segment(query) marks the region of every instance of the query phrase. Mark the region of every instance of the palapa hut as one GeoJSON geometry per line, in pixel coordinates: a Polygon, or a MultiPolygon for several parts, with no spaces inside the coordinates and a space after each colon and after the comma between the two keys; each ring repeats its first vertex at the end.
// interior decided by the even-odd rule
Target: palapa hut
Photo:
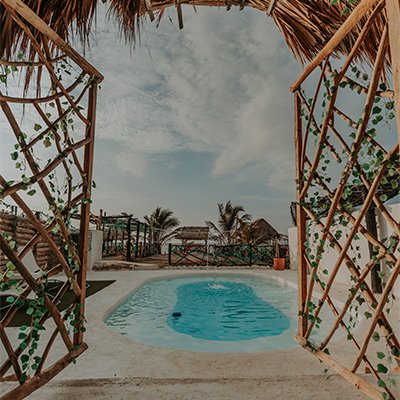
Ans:
{"type": "Polygon", "coordinates": [[[261,218],[254,221],[249,224],[250,232],[250,239],[251,243],[256,244],[267,243],[279,238],[280,236],[278,232],[263,218],[261,218]]]}
{"type": "MultiPolygon", "coordinates": [[[[182,5],[186,4],[194,6],[254,8],[272,17],[293,55],[301,62],[311,61],[291,87],[294,97],[294,127],[296,170],[296,214],[298,241],[298,329],[296,338],[299,344],[336,371],[372,399],[396,399],[396,390],[387,378],[395,372],[394,364],[400,365],[400,345],[392,325],[388,310],[400,270],[400,261],[392,243],[398,244],[400,227],[392,209],[376,193],[386,169],[394,169],[398,145],[388,149],[384,140],[369,130],[370,123],[377,126],[384,117],[378,113],[383,110],[373,102],[388,101],[386,109],[397,111],[392,117],[400,128],[400,0],[365,0],[342,2],[320,0],[108,0],[109,15],[117,21],[125,38],[132,42],[140,38],[140,26],[147,17],[152,21],[159,20],[167,7],[176,7],[179,27],[183,27],[182,5]],[[368,193],[357,215],[345,208],[341,202],[349,178],[355,170],[368,193]],[[393,231],[390,242],[370,232],[363,222],[363,218],[373,202],[382,213],[393,231]],[[365,100],[360,116],[354,120],[335,102],[339,93],[349,87],[360,93],[365,100]],[[347,268],[351,278],[348,297],[339,312],[331,298],[331,289],[339,268],[347,268]],[[351,365],[346,365],[339,354],[327,348],[338,327],[343,328],[353,348],[351,365]],[[368,304],[368,313],[358,313],[365,323],[362,337],[347,325],[348,308],[354,304],[354,300],[368,304]],[[334,322],[322,343],[318,344],[311,338],[319,324],[319,312],[324,305],[332,311],[334,322]],[[316,187],[329,199],[330,203],[324,226],[307,201],[316,187]],[[357,236],[363,236],[376,251],[376,258],[370,260],[367,265],[360,265],[350,250],[357,247],[357,236]],[[371,273],[382,259],[388,275],[381,295],[378,299],[369,285],[371,273]],[[333,184],[325,175],[335,175],[326,165],[320,170],[322,159],[329,150],[331,159],[339,164],[343,156],[348,161],[340,166],[341,178],[333,184]],[[320,228],[315,255],[307,251],[306,217],[320,228]],[[365,174],[360,153],[364,145],[380,158],[371,175],[365,174]],[[338,212],[352,227],[344,242],[340,242],[332,231],[338,212]],[[369,65],[371,72],[366,81],[359,81],[348,73],[349,67],[360,60],[369,65]],[[320,255],[330,246],[339,254],[330,270],[320,268],[320,255]],[[309,77],[317,85],[311,99],[307,99],[301,85],[309,77]],[[392,354],[392,365],[376,364],[376,356],[392,354]],[[322,118],[316,103],[321,91],[327,102],[322,118]],[[343,125],[335,124],[335,120],[344,120],[354,131],[341,133],[343,125]],[[371,371],[371,379],[367,381],[360,374],[361,369],[371,371]],[[338,61],[333,68],[331,62],[335,57],[338,61]],[[370,346],[371,339],[375,342],[373,351],[370,346]],[[375,346],[383,349],[377,354],[375,346]]],[[[89,40],[98,0],[0,0],[0,83],[6,82],[9,71],[21,68],[26,78],[25,92],[14,98],[0,90],[0,106],[18,145],[18,151],[25,159],[31,175],[15,183],[0,175],[1,197],[12,199],[23,211],[37,232],[21,251],[16,249],[0,234],[0,250],[24,279],[27,287],[21,295],[34,294],[46,308],[43,315],[28,329],[19,346],[13,348],[7,328],[17,307],[13,302],[0,324],[1,343],[8,357],[0,367],[0,378],[17,381],[16,386],[3,396],[3,400],[22,399],[50,380],[88,348],[84,340],[84,309],[94,145],[97,88],[104,76],[68,44],[75,35],[86,44],[89,40]],[[47,242],[68,279],[66,285],[55,299],[49,299],[42,287],[26,270],[22,257],[41,239],[47,242]],[[57,325],[45,348],[32,375],[20,362],[23,351],[31,345],[32,330],[44,324],[48,316],[57,325]],[[18,195],[31,184],[42,192],[53,215],[45,227],[32,213],[32,203],[18,195]],[[43,125],[28,134],[34,139],[25,137],[13,112],[15,105],[33,108],[43,125]],[[64,168],[69,177],[64,201],[61,207],[50,193],[47,180],[56,168],[64,168]],[[44,166],[39,166],[32,154],[32,148],[50,132],[54,134],[52,147],[58,153],[44,166]],[[70,307],[74,329],[72,333],[56,306],[58,299],[69,287],[74,291],[74,302],[70,307]],[[68,87],[58,74],[59,63],[67,58],[82,72],[68,87]],[[78,245],[72,241],[68,227],[71,209],[80,206],[80,236],[78,245]],[[47,358],[56,339],[61,338],[65,346],[65,355],[49,365],[47,358]],[[80,121],[73,135],[81,137],[72,142],[68,129],[60,129],[60,121],[68,121],[70,117],[80,121]],[[57,224],[65,250],[61,251],[49,233],[57,224]],[[40,88],[42,81],[51,83],[53,92],[45,97],[41,96],[40,88]],[[58,116],[49,116],[41,109],[51,101],[58,116]],[[27,98],[28,83],[36,87],[36,97],[27,98]],[[69,173],[69,164],[76,167],[75,175],[69,173]]]]}
{"type": "Polygon", "coordinates": [[[186,226],[177,228],[174,232],[174,238],[182,241],[182,245],[186,245],[188,241],[190,242],[199,240],[204,241],[206,245],[209,238],[209,227],[195,226],[186,226]]]}

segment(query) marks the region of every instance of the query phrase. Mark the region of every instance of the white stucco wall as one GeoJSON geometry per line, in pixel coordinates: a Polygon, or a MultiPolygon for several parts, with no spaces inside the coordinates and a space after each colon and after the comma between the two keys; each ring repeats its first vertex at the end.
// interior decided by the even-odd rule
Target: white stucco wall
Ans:
{"type": "Polygon", "coordinates": [[[101,261],[102,257],[103,232],[104,231],[98,230],[90,230],[89,233],[89,242],[88,265],[88,270],[91,270],[96,262],[101,261]]]}
{"type": "MultiPolygon", "coordinates": [[[[370,259],[368,247],[368,241],[359,233],[359,240],[352,242],[353,246],[357,246],[360,249],[348,250],[349,257],[355,257],[355,261],[362,269],[370,259]]],[[[297,229],[294,227],[288,229],[289,242],[290,264],[290,269],[297,269],[297,229]]],[[[334,267],[339,255],[336,250],[327,246],[320,263],[320,270],[326,269],[330,272],[334,267]]],[[[380,238],[384,238],[389,236],[393,233],[393,229],[387,222],[383,215],[377,210],[378,233],[380,238]]],[[[340,283],[350,283],[350,275],[345,264],[341,264],[336,280],[340,283]]],[[[384,205],[397,222],[400,220],[400,204],[384,205]]],[[[349,222],[349,226],[337,228],[343,231],[342,236],[338,242],[343,245],[345,242],[352,225],[349,222]]],[[[310,228],[311,236],[318,232],[321,237],[321,229],[312,224],[310,228]]],[[[396,284],[394,293],[400,296],[400,280],[398,279],[396,284]]],[[[381,269],[386,272],[385,281],[389,276],[389,271],[385,269],[384,262],[381,269]]],[[[353,217],[357,218],[358,213],[355,213],[353,217]]],[[[361,223],[365,226],[365,220],[361,223]]],[[[324,218],[321,222],[325,222],[324,218]]]]}

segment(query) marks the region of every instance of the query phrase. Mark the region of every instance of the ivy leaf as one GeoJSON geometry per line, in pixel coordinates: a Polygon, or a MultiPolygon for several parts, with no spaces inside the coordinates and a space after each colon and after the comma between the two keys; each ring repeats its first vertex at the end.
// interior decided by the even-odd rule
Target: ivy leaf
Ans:
{"type": "Polygon", "coordinates": [[[385,108],[389,110],[392,110],[394,107],[394,101],[389,101],[391,102],[388,102],[385,104],[385,108]]]}
{"type": "Polygon", "coordinates": [[[378,342],[380,340],[380,336],[378,332],[374,332],[373,336],[372,334],[372,339],[376,342],[378,342]]]}
{"type": "Polygon", "coordinates": [[[10,154],[11,155],[11,159],[14,161],[16,161],[18,158],[18,153],[17,151],[10,154]]]}
{"type": "Polygon", "coordinates": [[[27,195],[32,196],[37,192],[35,191],[37,190],[33,189],[29,191],[28,190],[27,195]]]}
{"type": "Polygon", "coordinates": [[[377,355],[378,359],[383,359],[385,356],[386,355],[382,352],[377,352],[377,355]]]}
{"type": "Polygon", "coordinates": [[[11,270],[15,270],[16,267],[15,266],[11,261],[9,261],[6,263],[6,267],[7,269],[13,271],[11,270]]]}
{"type": "Polygon", "coordinates": [[[21,342],[19,346],[23,351],[27,346],[27,343],[25,342],[21,342]]]}
{"type": "Polygon", "coordinates": [[[388,198],[389,197],[385,194],[384,194],[379,197],[382,202],[385,202],[388,198]]]}
{"type": "Polygon", "coordinates": [[[21,357],[21,361],[24,363],[28,362],[29,360],[29,356],[27,354],[23,354],[21,357]]]}
{"type": "Polygon", "coordinates": [[[379,114],[382,110],[379,106],[375,106],[374,108],[373,106],[372,114],[379,114]]]}
{"type": "Polygon", "coordinates": [[[367,310],[364,314],[367,320],[368,319],[372,317],[372,314],[369,312],[367,310]]]}
{"type": "Polygon", "coordinates": [[[34,308],[30,307],[29,307],[26,312],[27,315],[32,315],[34,311],[34,308]]]}
{"type": "Polygon", "coordinates": [[[42,127],[40,124],[35,123],[33,129],[36,131],[38,131],[43,128],[42,127]]]}
{"type": "Polygon", "coordinates": [[[381,373],[386,373],[388,372],[388,368],[384,365],[380,363],[378,364],[377,365],[377,371],[381,373]]]}

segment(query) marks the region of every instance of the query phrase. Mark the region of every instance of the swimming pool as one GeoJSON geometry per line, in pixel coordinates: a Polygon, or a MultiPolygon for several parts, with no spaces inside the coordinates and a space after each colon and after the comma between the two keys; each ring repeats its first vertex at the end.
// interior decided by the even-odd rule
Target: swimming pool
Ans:
{"type": "Polygon", "coordinates": [[[294,337],[297,326],[297,291],[286,284],[271,278],[265,278],[252,275],[203,275],[179,277],[149,281],[138,288],[121,304],[114,309],[105,320],[106,326],[138,342],[165,347],[204,352],[249,352],[297,346],[294,337]]]}

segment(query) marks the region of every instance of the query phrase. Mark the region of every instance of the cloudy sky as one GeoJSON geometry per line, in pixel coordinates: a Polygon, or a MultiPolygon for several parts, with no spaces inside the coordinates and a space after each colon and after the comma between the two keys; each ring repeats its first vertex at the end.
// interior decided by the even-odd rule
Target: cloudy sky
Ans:
{"type": "Polygon", "coordinates": [[[202,224],[204,219],[216,219],[216,203],[230,200],[245,207],[253,216],[266,218],[283,233],[290,225],[289,205],[294,197],[294,173],[292,117],[292,97],[287,88],[299,73],[299,67],[293,59],[272,20],[260,13],[250,10],[225,10],[184,7],[184,30],[178,30],[174,9],[165,15],[158,28],[149,22],[145,24],[141,32],[141,44],[134,49],[124,43],[112,21],[108,21],[103,10],[99,12],[96,33],[87,57],[106,76],[99,92],[95,168],[95,180],[97,184],[94,201],[94,210],[102,208],[111,213],[123,211],[132,212],[140,217],[159,205],[173,209],[183,224],[202,224]]]}
{"type": "MultiPolygon", "coordinates": [[[[288,88],[300,72],[300,67],[294,60],[273,21],[264,14],[248,9],[241,11],[237,9],[225,10],[184,7],[184,30],[178,30],[174,8],[165,14],[159,27],[148,21],[141,30],[141,44],[134,47],[125,44],[112,20],[106,19],[104,6],[100,5],[96,29],[86,56],[105,76],[98,98],[98,104],[94,178],[97,185],[94,195],[93,210],[96,214],[101,208],[110,213],[129,212],[140,218],[149,213],[157,206],[171,208],[184,225],[200,224],[217,218],[217,203],[229,201],[241,205],[255,218],[264,217],[283,234],[291,224],[289,205],[294,200],[293,101],[288,88]]],[[[14,142],[3,139],[0,154],[2,161],[10,158],[14,142]]],[[[0,123],[1,130],[9,129],[4,119],[0,123]]],[[[2,162],[2,169],[7,171],[8,163],[2,162]]]]}

